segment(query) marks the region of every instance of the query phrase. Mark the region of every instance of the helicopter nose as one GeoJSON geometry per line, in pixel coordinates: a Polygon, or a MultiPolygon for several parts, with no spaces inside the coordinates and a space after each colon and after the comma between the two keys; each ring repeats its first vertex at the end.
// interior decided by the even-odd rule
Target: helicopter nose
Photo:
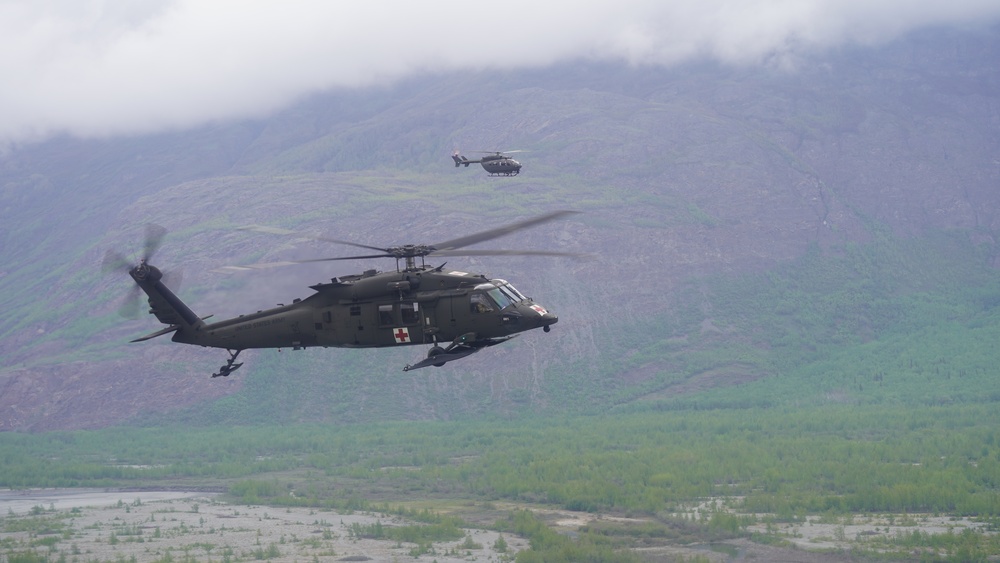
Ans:
{"type": "Polygon", "coordinates": [[[532,304],[529,308],[539,315],[536,319],[536,326],[542,327],[545,332],[550,332],[550,326],[558,322],[558,317],[554,314],[550,312],[539,304],[532,304]]]}

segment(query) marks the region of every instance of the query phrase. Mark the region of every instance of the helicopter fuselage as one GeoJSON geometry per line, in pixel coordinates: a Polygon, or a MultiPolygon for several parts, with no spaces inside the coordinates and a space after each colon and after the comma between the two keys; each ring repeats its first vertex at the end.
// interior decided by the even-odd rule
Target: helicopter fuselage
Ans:
{"type": "Polygon", "coordinates": [[[505,176],[513,176],[518,175],[522,165],[516,160],[507,156],[499,154],[485,156],[480,159],[471,160],[457,154],[452,157],[457,167],[464,164],[467,168],[470,164],[480,163],[483,169],[487,171],[490,175],[505,176]]]}
{"type": "MultiPolygon", "coordinates": [[[[150,311],[166,327],[131,342],[139,342],[170,334],[174,342],[229,350],[230,357],[214,376],[227,376],[244,364],[235,362],[242,350],[265,348],[350,347],[359,348],[430,344],[426,359],[404,367],[404,371],[442,365],[504,342],[522,332],[541,327],[546,333],[559,319],[504,280],[426,265],[427,256],[508,255],[581,256],[560,251],[462,250],[468,246],[558,219],[577,212],[561,209],[503,226],[433,244],[391,246],[385,248],[326,238],[320,240],[363,248],[377,253],[357,256],[326,258],[219,268],[224,271],[346,259],[396,258],[397,268],[394,272],[367,271],[311,286],[315,293],[304,299],[295,299],[289,304],[212,323],[194,313],[163,282],[163,272],[148,263],[163,237],[163,227],[148,229],[142,260],[127,271],[142,292],[148,296],[150,311]]],[[[296,233],[282,229],[253,226],[246,229],[285,235],[296,233]]],[[[124,261],[112,253],[105,258],[106,268],[116,268],[124,261]]]]}
{"type": "Polygon", "coordinates": [[[355,348],[448,343],[466,336],[471,342],[504,338],[534,328],[547,329],[559,319],[529,298],[525,297],[506,281],[458,271],[423,266],[396,272],[369,272],[334,279],[311,287],[316,293],[304,299],[297,299],[289,304],[213,323],[204,323],[188,310],[159,280],[159,271],[147,265],[156,276],[133,277],[150,296],[151,313],[167,324],[178,327],[172,337],[174,342],[233,350],[265,348],[350,347],[355,348]],[[178,313],[178,304],[190,314],[178,313]],[[184,315],[198,322],[184,322],[184,315]]]}
{"type": "Polygon", "coordinates": [[[497,175],[512,176],[518,174],[522,166],[517,160],[507,157],[484,157],[481,162],[481,166],[491,175],[497,175]]]}

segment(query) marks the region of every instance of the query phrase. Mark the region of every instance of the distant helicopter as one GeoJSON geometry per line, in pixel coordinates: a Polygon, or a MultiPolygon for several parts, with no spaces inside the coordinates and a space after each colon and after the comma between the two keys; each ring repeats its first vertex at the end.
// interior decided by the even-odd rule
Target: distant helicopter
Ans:
{"type": "Polygon", "coordinates": [[[467,168],[470,164],[479,163],[492,176],[517,176],[522,166],[518,161],[506,155],[524,151],[516,150],[514,151],[475,151],[486,155],[477,160],[470,160],[464,156],[460,156],[458,150],[452,155],[456,168],[464,164],[467,168]]]}
{"type": "MultiPolygon", "coordinates": [[[[293,303],[209,324],[190,309],[164,284],[164,274],[149,262],[167,232],[161,227],[148,225],[142,258],[133,266],[119,254],[109,251],[103,262],[105,272],[126,269],[135,282],[133,299],[139,299],[138,289],[148,295],[149,312],[168,327],[131,341],[138,342],[172,333],[173,342],[226,349],[231,357],[212,377],[227,376],[244,364],[235,361],[244,349],[277,348],[338,347],[361,348],[424,344],[430,346],[425,359],[402,369],[408,371],[433,365],[438,367],[513,338],[518,333],[541,327],[547,333],[558,317],[502,279],[426,265],[423,260],[429,256],[495,256],[502,255],[581,256],[573,253],[546,251],[466,250],[462,248],[577,213],[562,209],[508,225],[431,245],[407,245],[382,248],[327,238],[309,237],[318,240],[373,250],[375,254],[227,267],[223,270],[250,270],[290,264],[385,257],[396,259],[396,272],[370,270],[310,286],[316,293],[304,299],[293,299],[293,303]]],[[[244,230],[283,235],[306,236],[296,232],[255,225],[244,230]]]]}

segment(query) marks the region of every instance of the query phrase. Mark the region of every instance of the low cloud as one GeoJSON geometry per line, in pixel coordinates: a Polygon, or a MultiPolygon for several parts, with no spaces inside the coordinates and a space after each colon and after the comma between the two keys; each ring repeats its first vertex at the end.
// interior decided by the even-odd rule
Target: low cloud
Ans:
{"type": "Polygon", "coordinates": [[[1000,4],[993,0],[705,0],[698,2],[666,2],[662,0],[597,0],[589,2],[507,0],[501,3],[456,1],[343,3],[320,0],[292,0],[287,2],[167,0],[26,0],[0,3],[0,146],[31,142],[56,134],[96,137],[186,128],[214,120],[265,115],[309,93],[337,87],[358,87],[387,82],[420,72],[485,68],[537,68],[572,59],[620,60],[630,64],[668,65],[703,56],[738,66],[793,61],[801,54],[844,44],[879,44],[914,29],[934,25],[976,25],[1000,20],[1000,4]]]}

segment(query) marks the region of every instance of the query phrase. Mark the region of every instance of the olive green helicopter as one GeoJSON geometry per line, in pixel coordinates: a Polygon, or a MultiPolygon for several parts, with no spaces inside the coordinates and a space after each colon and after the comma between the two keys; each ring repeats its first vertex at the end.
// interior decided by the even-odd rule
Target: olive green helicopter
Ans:
{"type": "Polygon", "coordinates": [[[518,175],[522,167],[521,163],[507,155],[524,151],[516,150],[513,151],[474,151],[485,155],[475,160],[471,160],[461,155],[457,150],[453,153],[452,157],[456,167],[463,165],[467,167],[471,164],[477,163],[481,164],[482,168],[491,176],[514,176],[518,175]]]}
{"type": "Polygon", "coordinates": [[[167,232],[164,228],[148,224],[142,258],[134,265],[119,254],[108,251],[103,264],[104,271],[126,270],[135,283],[126,304],[135,301],[135,306],[124,305],[122,311],[133,310],[138,315],[139,289],[148,296],[149,312],[167,327],[131,341],[139,342],[172,333],[174,342],[228,350],[230,358],[212,377],[227,376],[244,364],[235,360],[245,349],[329,347],[364,348],[410,345],[429,345],[425,360],[403,367],[404,372],[433,365],[437,367],[514,338],[519,333],[541,327],[546,333],[559,318],[505,280],[426,264],[427,257],[525,255],[579,258],[580,254],[553,251],[470,249],[465,247],[570,215],[576,211],[559,210],[478,233],[430,245],[405,245],[382,248],[329,238],[313,237],[289,230],[260,226],[242,227],[249,231],[303,237],[376,251],[372,254],[223,267],[218,270],[253,270],[293,264],[355,259],[396,258],[396,270],[383,272],[372,269],[359,274],[335,277],[329,282],[310,286],[316,293],[288,304],[208,324],[204,322],[212,316],[199,317],[167,287],[164,273],[150,262],[167,232]]]}

